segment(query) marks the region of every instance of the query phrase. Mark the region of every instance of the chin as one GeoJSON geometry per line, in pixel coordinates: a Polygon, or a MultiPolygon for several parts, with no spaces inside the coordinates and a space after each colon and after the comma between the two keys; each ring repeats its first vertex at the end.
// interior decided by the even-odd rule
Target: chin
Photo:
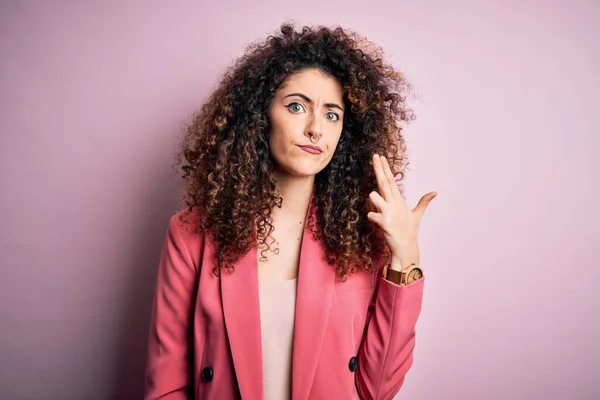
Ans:
{"type": "Polygon", "coordinates": [[[321,171],[321,169],[316,169],[312,168],[314,169],[288,169],[284,171],[286,174],[297,177],[314,177],[317,173],[321,171]]]}
{"type": "Polygon", "coordinates": [[[316,166],[314,162],[308,165],[305,163],[297,163],[285,165],[280,169],[284,174],[297,177],[305,177],[314,176],[322,170],[325,166],[317,165],[316,166]]]}

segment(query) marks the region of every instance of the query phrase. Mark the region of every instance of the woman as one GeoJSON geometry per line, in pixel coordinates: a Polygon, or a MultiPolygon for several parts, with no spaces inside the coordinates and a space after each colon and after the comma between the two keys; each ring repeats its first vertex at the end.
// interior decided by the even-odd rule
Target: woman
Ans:
{"type": "Polygon", "coordinates": [[[342,29],[304,28],[299,32],[286,23],[276,35],[253,45],[224,75],[221,82],[188,127],[178,161],[187,184],[184,200],[187,206],[171,218],[159,265],[152,315],[146,377],[146,399],[336,399],[392,399],[399,390],[412,363],[416,321],[421,309],[423,281],[416,230],[427,206],[436,193],[427,193],[413,210],[407,208],[394,177],[402,179],[406,161],[401,124],[412,119],[405,102],[408,87],[402,75],[382,62],[380,51],[362,37],[342,29]]]}

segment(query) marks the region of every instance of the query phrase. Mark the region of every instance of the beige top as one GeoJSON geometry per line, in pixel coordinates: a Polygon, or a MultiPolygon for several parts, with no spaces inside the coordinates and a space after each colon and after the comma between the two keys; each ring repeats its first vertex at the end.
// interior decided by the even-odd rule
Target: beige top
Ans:
{"type": "Polygon", "coordinates": [[[292,356],[297,279],[276,282],[259,282],[259,293],[261,320],[261,330],[263,367],[263,380],[264,400],[287,400],[291,398],[292,356]]]}

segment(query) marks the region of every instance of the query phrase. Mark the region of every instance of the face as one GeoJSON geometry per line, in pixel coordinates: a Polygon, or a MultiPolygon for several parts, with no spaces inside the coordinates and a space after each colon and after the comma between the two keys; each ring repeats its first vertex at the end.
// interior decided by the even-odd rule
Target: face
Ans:
{"type": "Polygon", "coordinates": [[[290,76],[278,90],[269,107],[269,115],[271,127],[269,143],[271,154],[275,162],[276,170],[280,173],[300,177],[313,176],[325,168],[330,161],[339,141],[343,125],[343,95],[342,88],[338,81],[317,69],[306,69],[290,76]]]}

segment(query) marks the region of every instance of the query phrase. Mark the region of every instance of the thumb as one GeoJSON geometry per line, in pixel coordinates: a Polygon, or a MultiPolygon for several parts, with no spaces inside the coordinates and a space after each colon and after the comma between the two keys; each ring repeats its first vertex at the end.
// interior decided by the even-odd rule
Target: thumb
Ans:
{"type": "Polygon", "coordinates": [[[412,211],[416,216],[419,221],[422,219],[423,215],[429,204],[437,195],[437,192],[431,192],[424,195],[412,211]]]}

